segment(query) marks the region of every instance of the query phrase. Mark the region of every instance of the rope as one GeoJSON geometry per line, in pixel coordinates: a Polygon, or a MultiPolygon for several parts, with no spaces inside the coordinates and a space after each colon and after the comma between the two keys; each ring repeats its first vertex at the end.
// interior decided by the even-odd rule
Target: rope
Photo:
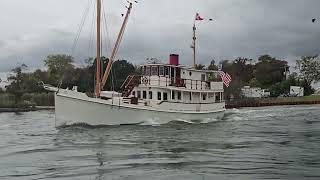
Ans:
{"type": "Polygon", "coordinates": [[[92,25],[91,27],[89,41],[88,54],[88,58],[92,57],[91,56],[91,53],[94,51],[90,51],[93,49],[93,44],[94,38],[93,40],[94,35],[95,23],[95,19],[96,11],[93,11],[92,25]]]}
{"type": "MultiPolygon", "coordinates": [[[[78,32],[77,30],[76,36],[73,43],[71,50],[71,56],[73,55],[79,39],[84,25],[88,15],[91,5],[91,0],[88,0],[88,2],[86,8],[85,8],[83,13],[82,16],[81,21],[79,25],[78,32]]],[[[64,77],[65,77],[65,72],[63,72],[62,76],[59,83],[58,84],[58,91],[55,93],[58,93],[62,85],[64,77]]]]}
{"type": "MultiPolygon", "coordinates": [[[[78,30],[75,38],[74,41],[71,51],[71,54],[72,56],[76,47],[81,34],[82,30],[87,18],[91,5],[91,0],[88,0],[88,3],[83,13],[80,24],[79,23],[79,28],[78,30]]],[[[94,2],[93,0],[92,2],[94,2]]]]}
{"type": "Polygon", "coordinates": [[[106,36],[105,37],[105,41],[106,41],[108,46],[106,46],[106,51],[111,53],[111,45],[110,36],[108,28],[106,15],[106,11],[103,4],[103,0],[102,3],[103,8],[102,10],[103,14],[103,18],[104,26],[102,26],[106,29],[103,29],[107,32],[105,32],[106,36]]]}

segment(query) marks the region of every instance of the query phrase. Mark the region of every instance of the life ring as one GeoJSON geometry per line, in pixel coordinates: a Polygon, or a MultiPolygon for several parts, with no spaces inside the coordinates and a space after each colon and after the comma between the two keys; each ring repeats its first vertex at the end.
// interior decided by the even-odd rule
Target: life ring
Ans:
{"type": "Polygon", "coordinates": [[[149,82],[147,77],[143,77],[141,81],[142,81],[143,84],[147,85],[148,83],[149,82]]]}

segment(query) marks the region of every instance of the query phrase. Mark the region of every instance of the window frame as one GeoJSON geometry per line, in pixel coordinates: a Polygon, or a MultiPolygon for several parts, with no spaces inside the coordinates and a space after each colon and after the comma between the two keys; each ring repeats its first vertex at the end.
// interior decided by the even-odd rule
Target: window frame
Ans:
{"type": "Polygon", "coordinates": [[[145,75],[147,76],[150,76],[151,74],[151,67],[150,66],[146,66],[146,67],[145,73],[146,71],[145,75]]]}
{"type": "Polygon", "coordinates": [[[171,99],[174,100],[175,100],[175,91],[172,91],[171,95],[171,99]]]}
{"type": "Polygon", "coordinates": [[[159,74],[158,70],[158,66],[152,66],[151,69],[151,76],[158,76],[159,74]]]}
{"type": "Polygon", "coordinates": [[[206,74],[201,74],[201,81],[206,81],[206,74]]]}
{"type": "Polygon", "coordinates": [[[159,76],[165,76],[165,71],[164,66],[160,66],[159,69],[159,76]]]}
{"type": "Polygon", "coordinates": [[[137,91],[137,98],[140,99],[141,99],[141,91],[137,91]]]}
{"type": "Polygon", "coordinates": [[[168,101],[168,93],[167,92],[163,92],[163,96],[162,94],[163,98],[163,101],[168,101]]]}
{"type": "Polygon", "coordinates": [[[142,99],[147,99],[147,91],[143,90],[145,91],[142,91],[142,99]]]}
{"type": "Polygon", "coordinates": [[[202,94],[202,99],[203,101],[207,101],[207,94],[205,93],[202,94]]]}
{"type": "Polygon", "coordinates": [[[179,91],[177,93],[177,99],[180,100],[182,99],[182,93],[183,92],[179,91]]]}
{"type": "Polygon", "coordinates": [[[215,102],[221,102],[220,96],[220,92],[216,92],[215,95],[215,102]]]}

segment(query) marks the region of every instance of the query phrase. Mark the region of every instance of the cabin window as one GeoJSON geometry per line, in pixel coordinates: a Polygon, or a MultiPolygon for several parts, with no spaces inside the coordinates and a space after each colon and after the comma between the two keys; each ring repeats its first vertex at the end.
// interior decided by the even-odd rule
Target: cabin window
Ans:
{"type": "Polygon", "coordinates": [[[189,76],[192,76],[192,72],[189,72],[189,76]]]}
{"type": "Polygon", "coordinates": [[[175,68],[173,67],[171,67],[171,78],[175,77],[175,68]]]}
{"type": "Polygon", "coordinates": [[[189,92],[189,100],[192,101],[192,92],[189,92]]]}
{"type": "Polygon", "coordinates": [[[159,68],[159,74],[160,76],[164,76],[164,68],[165,67],[161,66],[159,68]]]}
{"type": "Polygon", "coordinates": [[[181,100],[181,92],[179,91],[178,90],[177,95],[178,100],[181,100]]]}
{"type": "Polygon", "coordinates": [[[146,66],[145,65],[143,69],[144,71],[144,75],[147,75],[147,77],[150,73],[150,67],[146,66]],[[149,72],[148,70],[149,68],[149,72]]]}
{"type": "Polygon", "coordinates": [[[208,95],[208,99],[209,99],[213,102],[214,101],[214,97],[215,97],[214,93],[209,93],[208,95]]]}
{"type": "Polygon", "coordinates": [[[152,75],[154,76],[158,76],[158,67],[156,66],[152,66],[152,75]]]}
{"type": "Polygon", "coordinates": [[[207,100],[207,94],[202,94],[202,98],[204,102],[205,101],[207,100]]]}
{"type": "Polygon", "coordinates": [[[146,66],[145,68],[146,74],[144,75],[149,76],[150,76],[150,66],[146,66]]]}
{"type": "Polygon", "coordinates": [[[220,102],[220,93],[215,93],[215,102],[220,102]]]}
{"type": "Polygon", "coordinates": [[[137,91],[138,100],[139,99],[141,99],[141,91],[137,91]]]}
{"type": "Polygon", "coordinates": [[[175,98],[175,90],[174,92],[173,90],[171,95],[173,95],[171,97],[173,101],[175,98]]]}
{"type": "Polygon", "coordinates": [[[205,81],[206,79],[206,75],[205,74],[201,74],[201,81],[205,81]]]}
{"type": "Polygon", "coordinates": [[[135,91],[132,91],[132,96],[136,97],[135,96],[135,91]]]}
{"type": "Polygon", "coordinates": [[[147,99],[147,92],[145,91],[144,90],[142,94],[143,98],[143,99],[147,99]]]}
{"type": "Polygon", "coordinates": [[[163,99],[161,97],[161,92],[158,92],[158,100],[159,100],[163,99]]]}
{"type": "Polygon", "coordinates": [[[149,99],[150,99],[154,98],[151,96],[153,95],[152,91],[149,91],[149,99]]]}
{"type": "Polygon", "coordinates": [[[163,100],[166,101],[168,100],[168,95],[165,91],[163,94],[163,100]]]}
{"type": "Polygon", "coordinates": [[[169,76],[169,67],[165,67],[165,76],[169,76]]]}

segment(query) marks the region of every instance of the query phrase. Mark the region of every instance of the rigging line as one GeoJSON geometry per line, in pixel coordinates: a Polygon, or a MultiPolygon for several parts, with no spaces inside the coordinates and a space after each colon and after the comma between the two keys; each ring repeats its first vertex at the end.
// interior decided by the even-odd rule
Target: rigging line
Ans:
{"type": "MultiPolygon", "coordinates": [[[[116,45],[115,50],[115,55],[118,53],[120,47],[120,43],[116,45]]],[[[121,34],[119,38],[119,42],[121,42],[124,34],[124,32],[122,33],[121,34]]],[[[123,27],[125,28],[123,29],[125,29],[128,23],[128,21],[125,21],[125,23],[123,27]]],[[[112,61],[110,68],[111,71],[113,68],[113,63],[112,61]]],[[[114,56],[113,59],[114,62],[116,58],[116,56],[114,56]]]]}
{"type": "Polygon", "coordinates": [[[102,3],[103,8],[102,10],[103,14],[104,26],[105,24],[104,28],[105,26],[106,36],[105,35],[106,40],[105,41],[107,42],[106,51],[110,53],[111,53],[111,47],[110,36],[108,28],[106,15],[106,11],[104,7],[103,0],[102,3]]]}
{"type": "MultiPolygon", "coordinates": [[[[74,41],[71,51],[71,57],[74,53],[74,51],[80,36],[80,34],[82,30],[84,24],[89,11],[91,6],[90,7],[91,2],[90,1],[92,0],[88,0],[88,1],[87,5],[83,13],[82,19],[80,25],[79,23],[79,28],[78,30],[75,38],[74,41]]],[[[58,92],[60,88],[61,88],[65,74],[65,72],[63,72],[62,76],[59,82],[59,79],[58,82],[58,92]]]]}
{"type": "MultiPolygon", "coordinates": [[[[115,53],[116,54],[117,54],[119,50],[120,46],[120,43],[116,46],[115,53]]],[[[119,39],[119,43],[120,41],[121,43],[124,33],[124,32],[120,35],[119,39]]],[[[124,28],[127,26],[128,22],[127,20],[124,25],[124,28]]],[[[112,69],[113,65],[113,63],[112,63],[110,68],[112,69]]],[[[113,60],[114,62],[116,58],[116,55],[113,60]]]]}
{"type": "Polygon", "coordinates": [[[92,57],[92,54],[94,54],[93,45],[94,41],[93,39],[94,35],[95,23],[95,19],[96,11],[93,11],[93,15],[91,28],[90,33],[89,41],[88,54],[88,58],[92,57]]]}
{"type": "MultiPolygon", "coordinates": [[[[79,25],[79,29],[78,30],[75,38],[74,41],[71,51],[71,55],[73,55],[74,52],[81,34],[82,30],[88,15],[89,9],[90,11],[91,4],[91,0],[88,0],[88,3],[83,13],[81,21],[79,25]]],[[[93,0],[92,2],[94,2],[93,0]]]]}
{"type": "Polygon", "coordinates": [[[111,85],[112,93],[112,104],[113,106],[114,97],[113,99],[114,95],[114,74],[112,68],[111,70],[111,77],[112,87],[111,85]]]}
{"type": "MultiPolygon", "coordinates": [[[[119,54],[118,53],[120,47],[120,44],[118,44],[115,51],[115,54],[119,54]]],[[[120,41],[121,43],[124,33],[124,32],[123,32],[120,37],[119,43],[120,41]]],[[[126,21],[124,27],[126,27],[128,22],[129,21],[126,21]]],[[[116,57],[116,55],[114,58],[115,61],[116,57]]],[[[111,65],[111,67],[112,67],[112,66],[111,65]]]]}
{"type": "MultiPolygon", "coordinates": [[[[107,20],[106,15],[106,11],[104,7],[103,0],[102,0],[102,4],[103,10],[102,8],[103,18],[104,26],[103,26],[105,31],[105,35],[104,38],[107,45],[106,44],[105,49],[107,53],[111,53],[111,47],[110,36],[108,28],[107,20]]],[[[113,70],[111,73],[112,74],[111,79],[112,82],[111,87],[113,92],[115,89],[115,85],[114,80],[115,78],[113,70]]],[[[111,69],[112,71],[112,67],[111,65],[111,69]]]]}
{"type": "MultiPolygon", "coordinates": [[[[117,55],[120,47],[120,42],[117,47],[116,46],[116,51],[115,51],[117,55]]],[[[119,43],[120,41],[121,42],[123,38],[123,36],[125,32],[123,32],[120,37],[119,43]]],[[[124,25],[124,29],[125,29],[128,23],[128,20],[127,20],[124,25]]],[[[128,2],[128,1],[127,0],[127,2],[128,2]]],[[[126,7],[127,7],[127,6],[126,5],[126,7]]],[[[115,57],[114,58],[115,60],[115,57]]]]}

